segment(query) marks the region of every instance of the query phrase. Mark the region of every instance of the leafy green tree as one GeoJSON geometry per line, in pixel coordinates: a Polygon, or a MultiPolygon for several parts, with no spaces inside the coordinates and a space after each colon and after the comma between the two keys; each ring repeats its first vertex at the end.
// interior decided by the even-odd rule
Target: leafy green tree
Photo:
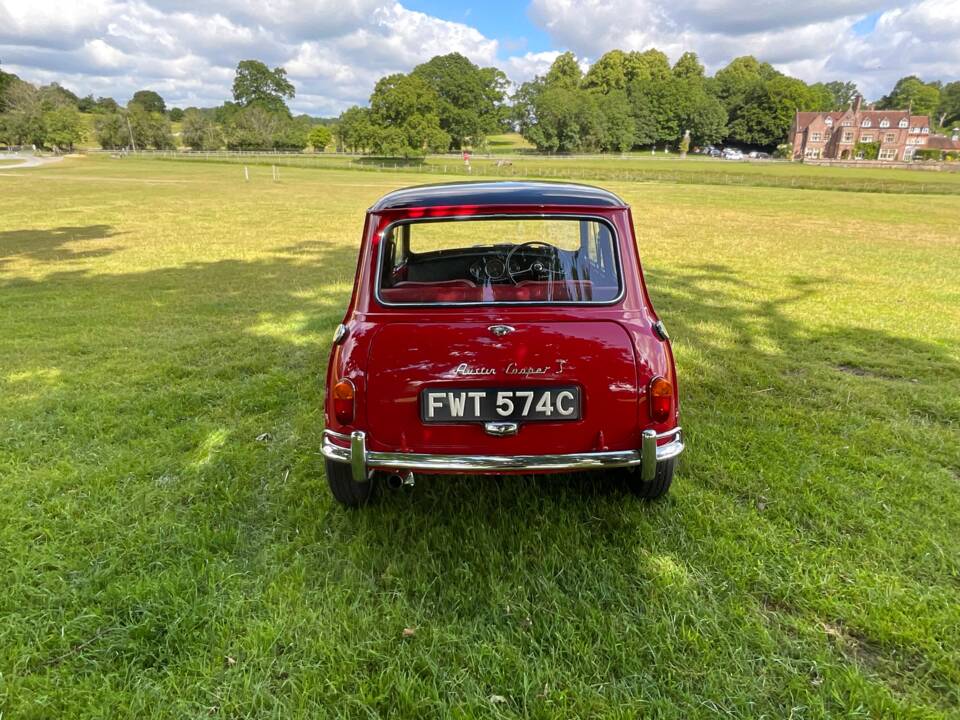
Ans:
{"type": "Polygon", "coordinates": [[[184,145],[196,150],[218,150],[223,144],[223,138],[219,128],[210,116],[193,107],[185,111],[183,115],[181,133],[181,140],[184,145]]]}
{"type": "Polygon", "coordinates": [[[505,75],[495,68],[480,68],[458,52],[436,57],[414,68],[411,74],[425,81],[434,91],[437,97],[437,111],[440,127],[450,136],[451,148],[458,149],[466,144],[483,145],[485,135],[499,131],[503,117],[505,93],[508,81],[505,75]]]}
{"type": "Polygon", "coordinates": [[[77,104],[78,110],[83,113],[92,113],[96,108],[96,100],[92,94],[88,94],[87,96],[80,98],[77,104]]]}
{"type": "Polygon", "coordinates": [[[40,94],[33,85],[12,75],[13,79],[7,82],[4,92],[5,113],[4,126],[8,143],[19,145],[32,144],[42,148],[45,141],[45,129],[43,119],[44,110],[40,94]]]}
{"type": "Polygon", "coordinates": [[[178,107],[174,107],[168,111],[168,116],[171,122],[182,122],[184,115],[184,110],[178,107]]]}
{"type": "Polygon", "coordinates": [[[668,58],[665,53],[654,48],[641,52],[628,52],[625,59],[625,71],[627,85],[634,81],[653,80],[665,80],[671,76],[671,69],[668,58]]]}
{"type": "Polygon", "coordinates": [[[625,92],[621,90],[617,90],[601,95],[597,101],[602,130],[599,140],[600,149],[606,152],[625,152],[630,150],[636,142],[636,122],[631,113],[629,101],[625,92]]]}
{"type": "Polygon", "coordinates": [[[55,108],[67,106],[72,107],[78,107],[79,99],[74,93],[55,82],[48,85],[40,87],[38,90],[39,99],[44,111],[48,111],[55,108]]]}
{"type": "Polygon", "coordinates": [[[73,105],[62,105],[43,113],[44,139],[44,145],[62,150],[72,150],[75,145],[84,139],[83,121],[78,110],[73,105]]]}
{"type": "Polygon", "coordinates": [[[960,81],[955,81],[947,84],[943,87],[940,93],[940,102],[937,109],[938,125],[943,128],[951,128],[955,125],[960,123],[960,81]]]}
{"type": "MultiPolygon", "coordinates": [[[[370,99],[370,119],[376,127],[399,129],[406,139],[406,147],[398,154],[408,156],[448,149],[452,138],[440,126],[439,111],[440,101],[435,90],[421,77],[414,75],[393,74],[382,78],[376,85],[370,99]]],[[[396,149],[395,134],[381,134],[374,136],[374,151],[380,153],[396,149]]]]}
{"type": "Polygon", "coordinates": [[[168,118],[159,112],[149,112],[137,103],[131,102],[126,112],[126,121],[129,125],[128,132],[132,133],[137,151],[150,148],[160,150],[176,148],[168,118]]]}
{"type": "Polygon", "coordinates": [[[289,113],[285,101],[295,97],[295,87],[287,80],[285,68],[279,67],[270,70],[263,62],[256,60],[244,60],[238,63],[232,90],[235,103],[243,107],[258,106],[269,111],[289,113]]]}
{"type": "Polygon", "coordinates": [[[831,95],[832,99],[831,110],[845,110],[851,106],[855,97],[861,94],[855,83],[851,81],[831,81],[823,84],[823,86],[831,95]]]}
{"type": "Polygon", "coordinates": [[[783,76],[779,76],[757,86],[747,94],[735,117],[730,120],[730,136],[746,144],[770,147],[775,147],[787,138],[790,126],[798,109],[814,106],[816,98],[803,81],[783,76]]]}
{"type": "Polygon", "coordinates": [[[925,83],[916,76],[906,76],[897,81],[890,94],[882,98],[878,104],[879,109],[903,109],[910,108],[913,114],[934,116],[940,103],[940,87],[934,83],[925,83]]]}
{"type": "Polygon", "coordinates": [[[571,89],[579,87],[583,76],[582,71],[573,53],[568,51],[560,55],[554,60],[545,76],[545,85],[549,88],[560,88],[571,89]]]}
{"type": "Polygon", "coordinates": [[[124,116],[119,112],[108,112],[98,114],[94,122],[94,134],[97,141],[103,149],[113,150],[130,146],[130,136],[124,116]]]}
{"type": "Polygon", "coordinates": [[[94,111],[97,112],[105,112],[109,113],[116,112],[120,110],[119,104],[111,97],[98,97],[96,101],[94,111]]]}
{"type": "Polygon", "coordinates": [[[748,94],[755,91],[758,87],[780,75],[769,63],[761,62],[752,56],[741,56],[733,60],[725,67],[717,71],[708,86],[712,93],[723,103],[731,118],[735,118],[745,101],[748,94]]]}
{"type": "Polygon", "coordinates": [[[814,111],[831,111],[835,109],[835,99],[833,93],[828,89],[824,83],[815,83],[808,86],[810,94],[810,104],[803,108],[797,108],[800,109],[814,111]]]}
{"type": "Polygon", "coordinates": [[[165,101],[157,92],[150,90],[140,90],[135,92],[128,104],[128,108],[132,104],[136,104],[143,108],[147,113],[166,113],[165,101]]]}
{"type": "Polygon", "coordinates": [[[229,119],[226,129],[226,143],[228,148],[234,150],[268,150],[274,148],[274,141],[281,131],[282,113],[273,112],[259,105],[252,105],[237,110],[229,119]]]}
{"type": "Polygon", "coordinates": [[[703,80],[705,77],[705,69],[694,52],[685,52],[678,60],[672,70],[673,77],[679,80],[703,80]]]}
{"type": "Polygon", "coordinates": [[[627,54],[620,50],[616,49],[603,54],[589,69],[581,82],[584,88],[594,90],[605,94],[615,91],[625,91],[627,84],[627,54]]]}
{"type": "Polygon", "coordinates": [[[371,116],[371,111],[367,108],[354,106],[344,111],[339,117],[333,132],[337,142],[338,150],[349,152],[365,152],[372,149],[374,142],[375,129],[371,116]]]}
{"type": "Polygon", "coordinates": [[[314,151],[323,152],[332,139],[332,132],[327,126],[318,124],[312,127],[308,135],[308,144],[313,147],[314,151]]]}
{"type": "Polygon", "coordinates": [[[7,106],[5,98],[8,89],[16,82],[21,82],[20,78],[14,74],[4,72],[0,67],[0,113],[4,112],[7,106]]]}

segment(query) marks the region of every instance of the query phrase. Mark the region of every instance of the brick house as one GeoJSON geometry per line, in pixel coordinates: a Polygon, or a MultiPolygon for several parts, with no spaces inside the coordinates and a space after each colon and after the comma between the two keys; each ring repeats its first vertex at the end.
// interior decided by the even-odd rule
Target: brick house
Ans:
{"type": "Polygon", "coordinates": [[[880,143],[878,159],[888,161],[911,160],[915,150],[926,147],[930,134],[929,115],[912,115],[909,110],[884,110],[862,109],[862,98],[857,96],[850,108],[845,111],[827,112],[797,112],[790,131],[794,159],[862,159],[856,148],[858,143],[880,143]]]}

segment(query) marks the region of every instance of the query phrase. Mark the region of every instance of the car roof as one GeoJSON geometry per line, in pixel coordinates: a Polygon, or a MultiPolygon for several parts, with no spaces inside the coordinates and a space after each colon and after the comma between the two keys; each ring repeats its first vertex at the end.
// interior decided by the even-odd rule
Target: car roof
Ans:
{"type": "Polygon", "coordinates": [[[380,210],[460,205],[475,206],[520,205],[528,206],[547,205],[625,208],[627,203],[613,193],[593,186],[559,182],[507,181],[479,181],[475,182],[456,182],[409,187],[389,193],[381,198],[369,209],[374,212],[380,210]]]}

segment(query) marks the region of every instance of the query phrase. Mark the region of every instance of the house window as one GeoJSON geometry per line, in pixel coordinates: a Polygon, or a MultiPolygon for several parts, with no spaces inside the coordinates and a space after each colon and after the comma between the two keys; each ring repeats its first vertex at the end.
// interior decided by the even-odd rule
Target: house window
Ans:
{"type": "Polygon", "coordinates": [[[922,133],[924,134],[928,134],[929,132],[929,127],[923,127],[922,129],[922,133]]]}
{"type": "Polygon", "coordinates": [[[820,157],[821,150],[818,148],[807,148],[804,153],[805,158],[809,158],[816,159],[820,157]]]}
{"type": "Polygon", "coordinates": [[[867,128],[871,127],[872,125],[872,121],[868,118],[869,119],[864,119],[861,124],[862,127],[867,128]]]}
{"type": "Polygon", "coordinates": [[[880,125],[881,128],[886,128],[890,126],[889,120],[885,118],[881,120],[880,125]]]}
{"type": "Polygon", "coordinates": [[[864,159],[864,152],[859,150],[856,154],[855,159],[860,160],[864,159]]]}
{"type": "Polygon", "coordinates": [[[878,158],[881,160],[891,160],[889,161],[896,160],[897,150],[888,148],[886,149],[881,149],[878,158]]]}
{"type": "Polygon", "coordinates": [[[813,132],[812,134],[811,132],[811,141],[816,142],[820,142],[822,138],[822,137],[821,133],[817,132],[813,132]]]}
{"type": "Polygon", "coordinates": [[[911,127],[909,131],[912,134],[916,134],[920,133],[920,128],[918,127],[911,127]]]}
{"type": "Polygon", "coordinates": [[[843,132],[842,142],[849,143],[853,141],[853,132],[849,130],[843,132]]]}
{"type": "Polygon", "coordinates": [[[852,126],[852,121],[849,120],[845,120],[840,124],[844,127],[848,127],[852,126]]]}
{"type": "Polygon", "coordinates": [[[861,142],[866,143],[873,142],[873,135],[869,133],[866,133],[861,135],[860,140],[861,142]]]}
{"type": "Polygon", "coordinates": [[[833,122],[833,119],[830,117],[826,117],[825,120],[825,124],[828,126],[832,126],[833,122]]]}
{"type": "Polygon", "coordinates": [[[892,143],[896,141],[896,133],[890,132],[891,133],[886,133],[885,138],[885,142],[892,143]]]}
{"type": "Polygon", "coordinates": [[[906,119],[902,119],[899,123],[899,128],[904,128],[908,127],[908,122],[906,119]]]}

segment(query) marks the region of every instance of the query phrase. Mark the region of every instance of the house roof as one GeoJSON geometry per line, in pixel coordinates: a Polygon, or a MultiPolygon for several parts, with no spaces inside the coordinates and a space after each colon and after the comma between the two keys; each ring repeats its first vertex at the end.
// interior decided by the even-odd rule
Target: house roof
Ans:
{"type": "Polygon", "coordinates": [[[937,134],[931,134],[926,142],[926,148],[944,150],[960,150],[960,139],[955,140],[948,136],[937,134]]]}
{"type": "Polygon", "coordinates": [[[902,119],[908,119],[910,127],[929,127],[929,117],[925,115],[911,115],[907,110],[861,110],[855,114],[851,109],[847,111],[819,112],[797,112],[795,120],[798,131],[802,131],[819,119],[825,120],[828,116],[832,119],[835,125],[846,116],[850,116],[858,125],[868,118],[873,126],[878,126],[883,119],[887,119],[892,126],[896,127],[902,119]]]}
{"type": "Polygon", "coordinates": [[[417,186],[394,191],[380,198],[369,210],[375,211],[421,207],[514,205],[533,206],[551,205],[589,207],[626,207],[624,201],[612,193],[597,187],[570,183],[505,181],[495,182],[458,182],[417,186]]]}

